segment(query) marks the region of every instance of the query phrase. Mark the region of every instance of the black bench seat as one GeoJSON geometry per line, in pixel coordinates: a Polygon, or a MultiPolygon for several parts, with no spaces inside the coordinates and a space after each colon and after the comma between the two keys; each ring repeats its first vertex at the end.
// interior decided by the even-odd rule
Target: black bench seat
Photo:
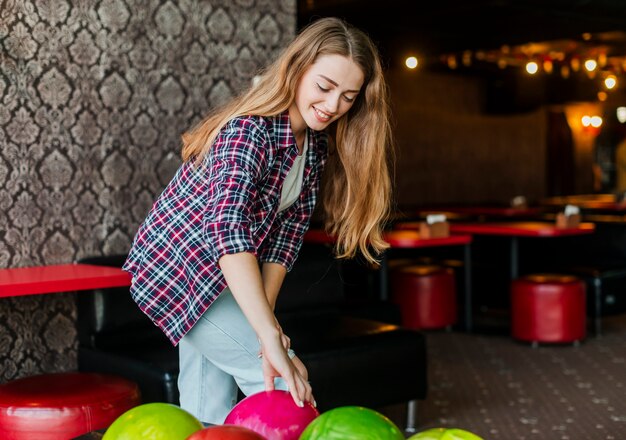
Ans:
{"type": "MultiPolygon", "coordinates": [[[[376,408],[408,402],[407,425],[415,424],[415,401],[425,398],[427,390],[426,351],[424,335],[419,332],[402,328],[392,323],[354,317],[360,313],[351,313],[346,302],[331,298],[328,282],[316,286],[323,291],[324,299],[316,302],[316,289],[306,285],[307,271],[315,267],[299,261],[298,268],[291,272],[281,294],[289,297],[287,307],[277,311],[277,316],[285,332],[291,339],[294,348],[307,367],[318,406],[323,411],[339,406],[354,405],[376,408]],[[298,307],[296,295],[301,295],[306,290],[304,304],[298,307]]],[[[178,352],[160,331],[139,310],[131,298],[127,287],[84,292],[77,296],[79,346],[78,351],[79,370],[114,373],[135,381],[141,389],[144,402],[157,401],[178,404],[178,352]]],[[[122,267],[125,255],[82,259],[80,263],[97,264],[122,267]]],[[[362,302],[358,309],[364,309],[362,302]]]]}

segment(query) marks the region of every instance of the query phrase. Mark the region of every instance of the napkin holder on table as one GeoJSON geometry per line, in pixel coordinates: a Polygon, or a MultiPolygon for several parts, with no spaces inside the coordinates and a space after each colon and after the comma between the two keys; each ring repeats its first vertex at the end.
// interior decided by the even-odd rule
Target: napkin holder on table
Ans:
{"type": "Polygon", "coordinates": [[[449,223],[448,223],[445,215],[441,214],[433,214],[427,216],[425,222],[420,222],[419,227],[419,232],[420,238],[444,238],[449,236],[449,223]]]}
{"type": "Polygon", "coordinates": [[[556,221],[556,228],[576,228],[580,226],[581,218],[580,211],[578,206],[570,205],[566,205],[564,211],[557,214],[556,221]]]}
{"type": "Polygon", "coordinates": [[[511,199],[510,204],[511,208],[520,210],[524,210],[528,208],[528,202],[525,196],[521,195],[518,195],[511,199]]]}

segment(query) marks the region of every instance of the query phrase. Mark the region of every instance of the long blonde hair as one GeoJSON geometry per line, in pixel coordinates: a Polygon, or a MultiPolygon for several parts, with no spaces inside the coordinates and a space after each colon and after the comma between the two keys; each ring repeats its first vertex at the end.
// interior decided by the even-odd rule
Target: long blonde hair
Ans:
{"type": "Polygon", "coordinates": [[[222,127],[232,118],[245,115],[274,116],[287,110],[295,99],[296,88],[304,72],[322,55],[336,54],[349,58],[362,69],[364,76],[363,86],[350,110],[335,123],[335,143],[331,142],[323,195],[326,230],[337,237],[336,251],[339,258],[352,258],[358,249],[369,262],[376,262],[375,256],[389,246],[382,238],[382,229],[388,216],[391,194],[391,182],[388,165],[391,137],[387,90],[378,53],[372,41],[361,31],[336,18],[322,18],[307,26],[283,52],[277,60],[267,68],[256,85],[207,117],[183,136],[182,157],[185,162],[192,159],[201,160],[206,155],[222,127]]]}

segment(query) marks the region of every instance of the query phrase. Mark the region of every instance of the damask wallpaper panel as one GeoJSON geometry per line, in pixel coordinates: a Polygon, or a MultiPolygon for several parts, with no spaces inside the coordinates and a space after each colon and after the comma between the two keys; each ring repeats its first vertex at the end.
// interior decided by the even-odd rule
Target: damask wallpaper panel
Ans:
{"type": "MultiPolygon", "coordinates": [[[[0,268],[71,262],[85,256],[126,252],[137,228],[157,196],[180,165],[180,135],[207,112],[247,86],[257,71],[271,62],[296,33],[296,0],[180,0],[176,1],[138,0],[0,0],[0,268]]],[[[6,299],[0,301],[0,382],[43,371],[59,371],[76,368],[76,347],[74,293],[6,299]]]]}

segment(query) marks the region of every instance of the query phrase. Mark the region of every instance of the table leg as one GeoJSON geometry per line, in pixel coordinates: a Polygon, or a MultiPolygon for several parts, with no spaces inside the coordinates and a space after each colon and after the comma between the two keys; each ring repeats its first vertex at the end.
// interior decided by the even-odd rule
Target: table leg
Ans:
{"type": "Polygon", "coordinates": [[[510,269],[511,281],[517,279],[519,275],[519,246],[518,237],[511,237],[511,244],[510,265],[510,269]]]}
{"type": "Polygon", "coordinates": [[[389,259],[388,258],[388,251],[384,251],[382,256],[381,261],[379,277],[379,293],[381,301],[385,301],[388,300],[388,275],[389,271],[388,264],[389,259]]]}
{"type": "Polygon", "coordinates": [[[473,327],[472,320],[472,292],[471,269],[471,247],[469,243],[464,246],[464,263],[465,299],[464,297],[465,304],[464,308],[465,316],[464,320],[465,328],[466,332],[471,332],[473,327]]]}

